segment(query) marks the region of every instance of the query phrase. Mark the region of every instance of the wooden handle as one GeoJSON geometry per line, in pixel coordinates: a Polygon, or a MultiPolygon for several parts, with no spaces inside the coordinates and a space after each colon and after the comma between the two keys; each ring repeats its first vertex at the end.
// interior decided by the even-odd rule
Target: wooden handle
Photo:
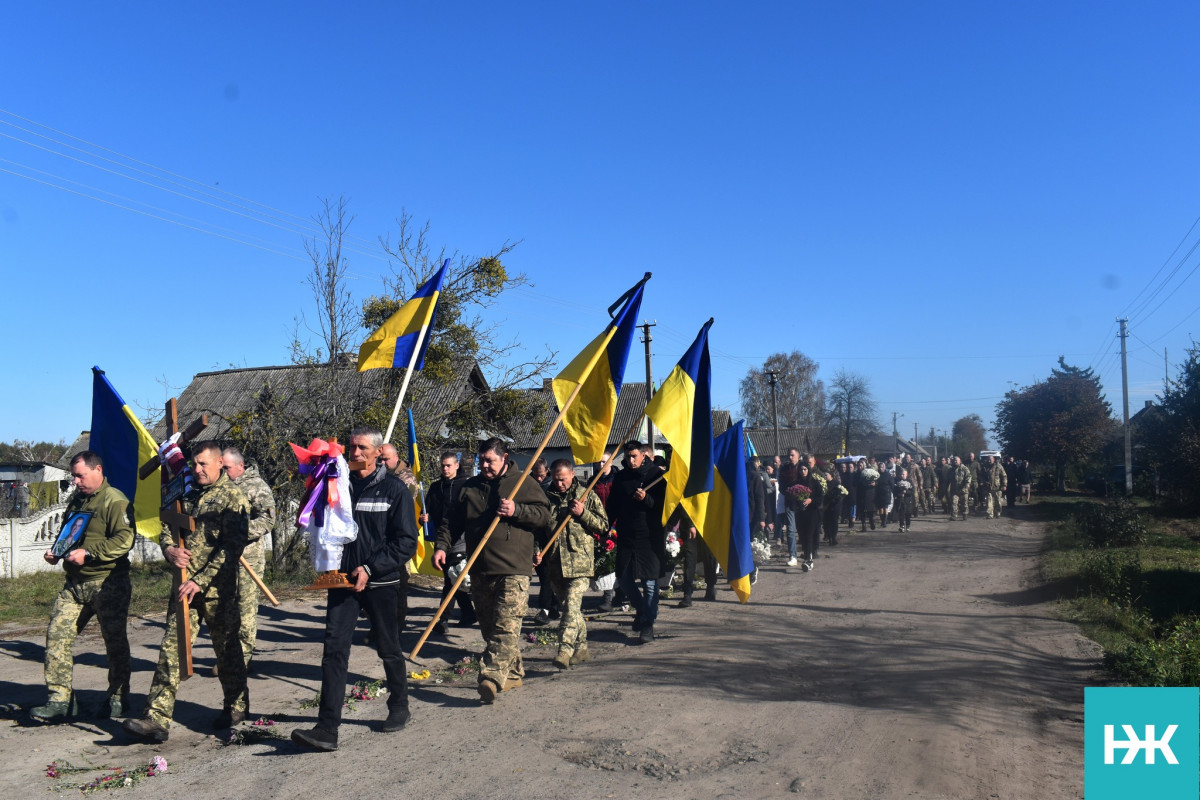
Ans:
{"type": "Polygon", "coordinates": [[[251,578],[272,604],[274,606],[279,606],[280,603],[243,556],[239,556],[239,562],[251,578]]]}

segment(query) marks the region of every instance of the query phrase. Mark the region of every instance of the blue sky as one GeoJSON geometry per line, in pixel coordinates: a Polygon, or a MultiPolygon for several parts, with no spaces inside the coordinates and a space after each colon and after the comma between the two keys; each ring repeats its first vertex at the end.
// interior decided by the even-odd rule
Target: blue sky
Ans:
{"type": "Polygon", "coordinates": [[[183,9],[136,4],[5,4],[4,92],[0,94],[0,262],[6,335],[0,438],[70,439],[90,423],[90,365],[99,363],[132,406],[157,407],[201,370],[286,363],[293,320],[310,304],[302,242],[323,197],[346,196],[355,215],[351,260],[356,297],[378,293],[387,267],[375,239],[394,231],[402,209],[432,224],[433,240],[476,256],[521,239],[505,262],[535,284],[510,296],[488,316],[529,350],[557,349],[562,366],[604,325],[606,305],[650,269],[643,315],[654,321],[654,373],[663,377],[711,315],[715,404],[737,411],[737,381],[772,352],[798,349],[818,361],[826,382],[841,366],[870,378],[882,417],[911,435],[978,412],[988,425],[1005,390],[1047,377],[1058,357],[1097,368],[1118,414],[1121,392],[1115,317],[1129,314],[1131,409],[1162,391],[1165,346],[1173,374],[1200,322],[1195,222],[1200,213],[1196,29],[1200,7],[1183,3],[474,3],[211,3],[183,9]]]}

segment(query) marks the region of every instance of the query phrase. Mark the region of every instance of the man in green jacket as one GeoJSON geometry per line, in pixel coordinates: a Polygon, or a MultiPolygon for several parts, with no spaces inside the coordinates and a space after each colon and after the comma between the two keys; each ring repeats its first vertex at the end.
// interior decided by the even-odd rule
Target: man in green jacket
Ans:
{"type": "Polygon", "coordinates": [[[602,503],[595,493],[589,492],[576,478],[572,462],[559,458],[550,467],[551,482],[546,492],[550,501],[551,523],[547,530],[550,536],[566,518],[567,524],[546,555],[544,571],[562,608],[559,630],[560,641],[558,653],[552,662],[562,670],[588,660],[586,623],[581,611],[582,599],[594,570],[594,550],[596,537],[603,537],[608,529],[608,520],[602,503]]]}
{"type": "Polygon", "coordinates": [[[486,645],[481,662],[478,689],[483,704],[491,704],[499,692],[521,686],[524,676],[519,639],[522,621],[527,610],[530,575],[539,555],[534,533],[540,533],[550,522],[549,504],[544,491],[535,481],[526,480],[516,489],[521,472],[514,466],[503,440],[492,438],[484,442],[479,452],[480,472],[463,485],[457,501],[440,524],[433,561],[436,568],[443,569],[451,543],[458,534],[464,535],[468,553],[474,552],[494,519],[500,520],[470,570],[472,598],[486,645]]]}
{"type": "Polygon", "coordinates": [[[107,696],[97,712],[97,717],[119,716],[127,710],[131,667],[127,628],[127,618],[131,594],[129,553],[134,542],[133,508],[126,496],[106,481],[101,457],[88,449],[77,454],[70,463],[76,492],[69,501],[63,518],[66,525],[85,525],[83,538],[61,559],[46,551],[44,558],[50,565],[62,561],[67,581],[54,602],[47,631],[44,672],[49,694],[48,704],[31,709],[34,719],[49,723],[65,721],[75,709],[72,692],[73,644],[78,633],[93,614],[97,618],[107,654],[109,683],[107,696]]]}

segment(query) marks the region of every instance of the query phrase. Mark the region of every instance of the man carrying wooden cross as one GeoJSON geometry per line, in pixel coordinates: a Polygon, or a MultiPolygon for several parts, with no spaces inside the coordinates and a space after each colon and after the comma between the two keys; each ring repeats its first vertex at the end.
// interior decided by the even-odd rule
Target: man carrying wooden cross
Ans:
{"type": "Polygon", "coordinates": [[[249,708],[245,658],[238,635],[240,619],[238,581],[239,559],[249,537],[250,503],[245,495],[221,469],[222,450],[214,441],[198,445],[193,454],[193,469],[199,490],[184,498],[184,512],[195,519],[195,528],[178,541],[170,528],[164,528],[159,543],[168,564],[188,570],[189,578],[171,599],[160,655],[147,700],[146,717],[125,721],[124,730],[141,738],[157,742],[167,741],[180,679],[178,633],[180,600],[190,602],[190,633],[194,640],[201,620],[207,621],[217,659],[224,698],[222,712],[212,722],[215,729],[229,728],[243,720],[249,708]]]}

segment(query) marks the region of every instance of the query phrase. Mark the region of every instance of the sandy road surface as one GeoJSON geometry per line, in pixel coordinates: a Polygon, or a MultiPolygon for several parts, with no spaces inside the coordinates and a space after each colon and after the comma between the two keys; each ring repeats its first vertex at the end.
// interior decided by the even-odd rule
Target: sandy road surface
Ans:
{"type": "MultiPolygon", "coordinates": [[[[482,708],[471,683],[422,686],[413,689],[413,721],[401,734],[375,732],[386,711],[382,702],[363,703],[345,718],[338,753],[306,753],[285,740],[223,748],[208,727],[220,700],[218,683],[207,675],[213,653],[206,643],[197,646],[198,676],[183,685],[170,741],[158,747],[131,743],[114,721],[35,727],[23,710],[42,701],[42,631],[0,630],[0,700],[8,709],[0,723],[0,785],[25,788],[35,797],[52,790],[43,767],[52,760],[133,766],[159,751],[171,764],[170,774],[145,781],[121,796],[501,798],[580,798],[646,796],[658,798],[1076,798],[1082,796],[1082,686],[1100,682],[1098,647],[1050,615],[1052,599],[1036,588],[1033,570],[1043,531],[1018,508],[1016,519],[951,523],[939,517],[918,519],[913,533],[879,532],[844,536],[841,546],[824,548],[812,574],[773,561],[763,568],[751,604],[742,606],[723,588],[716,601],[678,610],[666,602],[653,645],[630,646],[629,614],[613,614],[590,623],[593,662],[559,675],[550,663],[552,648],[531,646],[526,652],[527,684],[482,708]]],[[[253,714],[274,716],[285,736],[295,725],[311,725],[316,712],[299,708],[318,688],[322,606],[316,597],[265,610],[251,694],[253,714]]],[[[162,633],[162,618],[131,620],[135,703],[144,700],[162,633]]],[[[103,685],[102,650],[93,624],[77,648],[76,682],[85,702],[97,702],[103,685]]],[[[454,630],[449,640],[427,644],[421,659],[444,664],[480,647],[477,630],[454,630]]],[[[381,678],[383,669],[369,648],[354,646],[351,678],[381,678]]],[[[434,597],[415,592],[413,618],[427,620],[434,597]]]]}

